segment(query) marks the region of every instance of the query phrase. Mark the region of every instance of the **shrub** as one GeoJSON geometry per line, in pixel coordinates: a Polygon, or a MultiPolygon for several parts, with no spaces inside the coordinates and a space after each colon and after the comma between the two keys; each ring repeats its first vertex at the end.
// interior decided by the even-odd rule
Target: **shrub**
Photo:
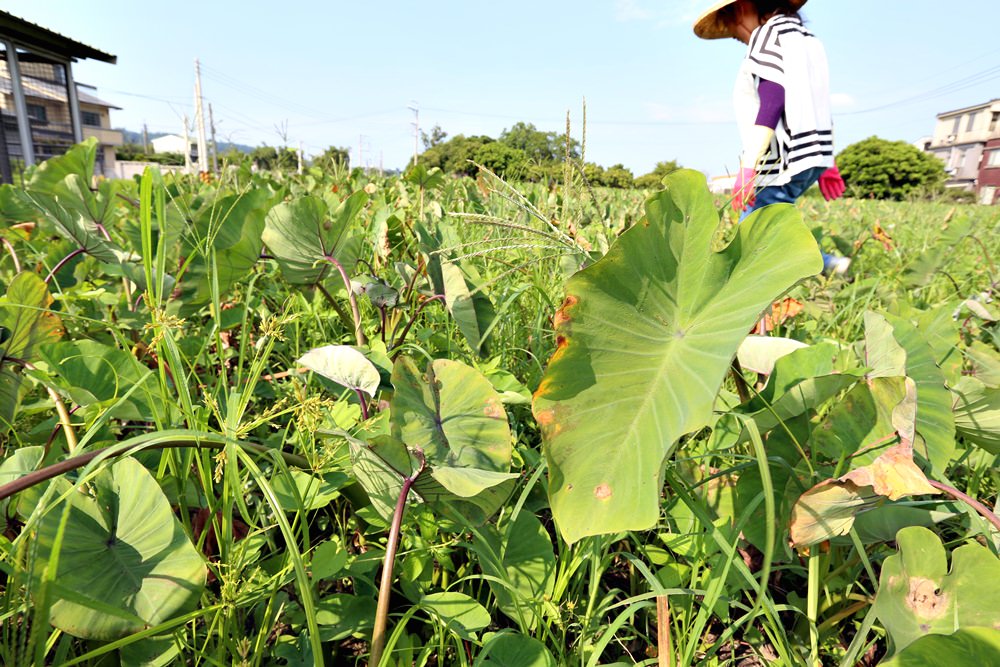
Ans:
{"type": "Polygon", "coordinates": [[[937,158],[903,141],[889,141],[874,136],[849,146],[838,155],[836,161],[850,194],[856,197],[901,200],[912,196],[929,195],[940,191],[946,177],[943,163],[937,158]]]}

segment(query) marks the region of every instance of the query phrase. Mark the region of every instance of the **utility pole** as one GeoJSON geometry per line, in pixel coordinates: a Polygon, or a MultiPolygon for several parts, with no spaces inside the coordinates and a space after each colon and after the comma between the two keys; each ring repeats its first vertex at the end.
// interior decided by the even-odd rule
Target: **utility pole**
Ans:
{"type": "Polygon", "coordinates": [[[148,131],[146,123],[144,121],[142,134],[143,150],[143,154],[149,154],[148,131]]]}
{"type": "Polygon", "coordinates": [[[363,135],[359,135],[358,154],[358,166],[364,169],[363,160],[363,135]]]}
{"type": "Polygon", "coordinates": [[[297,168],[297,172],[300,176],[303,172],[303,149],[301,139],[298,144],[298,150],[297,155],[298,161],[297,168]]]}
{"type": "Polygon", "coordinates": [[[218,174],[218,160],[217,153],[216,130],[214,123],[214,119],[211,102],[208,106],[209,110],[209,117],[211,137],[211,146],[212,168],[213,173],[218,174]]]}
{"type": "Polygon", "coordinates": [[[411,124],[414,129],[414,153],[413,162],[415,166],[418,161],[418,144],[420,128],[419,127],[419,107],[417,101],[411,101],[411,104],[407,108],[414,112],[414,120],[411,124]]]}
{"type": "Polygon", "coordinates": [[[208,152],[207,147],[205,122],[201,88],[200,63],[196,57],[195,62],[195,109],[197,129],[198,167],[199,172],[204,172],[208,171],[208,152]]]}
{"type": "Polygon", "coordinates": [[[185,161],[184,172],[190,175],[192,166],[190,152],[189,122],[188,117],[185,113],[183,118],[184,132],[184,155],[185,161]]]}

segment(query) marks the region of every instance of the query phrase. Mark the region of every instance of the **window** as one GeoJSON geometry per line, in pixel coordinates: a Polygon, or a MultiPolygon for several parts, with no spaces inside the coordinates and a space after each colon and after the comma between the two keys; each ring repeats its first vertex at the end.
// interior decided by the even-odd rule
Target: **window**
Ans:
{"type": "Polygon", "coordinates": [[[47,112],[45,106],[34,104],[27,104],[27,114],[29,118],[35,119],[43,122],[47,122],[47,112]]]}
{"type": "Polygon", "coordinates": [[[82,124],[86,126],[101,127],[101,118],[99,112],[87,111],[81,111],[81,116],[82,124]]]}
{"type": "Polygon", "coordinates": [[[954,125],[950,134],[955,135],[959,133],[961,122],[962,116],[957,116],[954,121],[954,125]]]}
{"type": "Polygon", "coordinates": [[[966,128],[966,132],[970,132],[973,131],[975,121],[977,117],[977,112],[969,113],[968,122],[966,128]]]}
{"type": "Polygon", "coordinates": [[[989,154],[987,162],[987,167],[993,168],[1000,167],[1000,149],[993,149],[989,154]]]}
{"type": "Polygon", "coordinates": [[[993,132],[996,130],[998,122],[1000,122],[1000,112],[993,112],[992,115],[989,127],[989,132],[993,132]]]}

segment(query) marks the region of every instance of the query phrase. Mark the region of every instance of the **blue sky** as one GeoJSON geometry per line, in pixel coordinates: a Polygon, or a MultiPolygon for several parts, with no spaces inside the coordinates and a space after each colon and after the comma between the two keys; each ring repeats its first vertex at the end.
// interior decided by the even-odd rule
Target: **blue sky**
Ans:
{"type": "MultiPolygon", "coordinates": [[[[709,0],[564,0],[323,2],[191,1],[148,3],[117,0],[3,0],[1,9],[118,56],[118,65],[87,61],[75,65],[76,80],[97,86],[99,96],[123,108],[112,115],[113,126],[180,133],[183,113],[193,114],[193,60],[202,61],[204,99],[213,105],[219,139],[254,145],[281,145],[283,127],[289,144],[313,154],[330,145],[350,147],[354,165],[359,155],[372,166],[402,167],[413,152],[413,105],[418,106],[421,129],[439,125],[449,133],[498,135],[517,121],[533,122],[539,129],[563,132],[569,111],[573,135],[581,140],[583,100],[587,99],[586,159],[607,166],[620,162],[638,175],[650,171],[657,161],[676,159],[683,165],[716,175],[734,167],[739,148],[731,105],[732,83],[745,47],[733,40],[705,41],[694,38],[690,24],[709,0]]],[[[1000,17],[998,0],[965,0],[953,3],[925,0],[811,0],[802,11],[812,30],[824,40],[830,62],[838,150],[872,135],[911,142],[933,133],[935,114],[1000,97],[1000,45],[994,36],[1000,17]]]]}

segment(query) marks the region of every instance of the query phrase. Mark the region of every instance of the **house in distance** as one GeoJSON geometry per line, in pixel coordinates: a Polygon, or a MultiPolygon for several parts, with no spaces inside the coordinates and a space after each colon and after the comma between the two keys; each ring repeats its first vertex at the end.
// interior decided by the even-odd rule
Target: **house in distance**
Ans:
{"type": "Polygon", "coordinates": [[[976,192],[978,200],[984,204],[996,204],[1000,190],[1000,98],[988,102],[938,114],[933,137],[925,144],[925,150],[938,157],[943,161],[949,176],[946,186],[976,192]]]}
{"type": "Polygon", "coordinates": [[[69,147],[90,137],[96,137],[99,145],[95,173],[111,176],[114,172],[115,148],[123,143],[122,133],[111,128],[110,110],[119,108],[95,96],[93,88],[74,81],[72,64],[82,59],[92,59],[114,64],[116,57],[0,10],[0,141],[0,182],[11,183],[18,179],[24,168],[66,151],[69,147]]]}

